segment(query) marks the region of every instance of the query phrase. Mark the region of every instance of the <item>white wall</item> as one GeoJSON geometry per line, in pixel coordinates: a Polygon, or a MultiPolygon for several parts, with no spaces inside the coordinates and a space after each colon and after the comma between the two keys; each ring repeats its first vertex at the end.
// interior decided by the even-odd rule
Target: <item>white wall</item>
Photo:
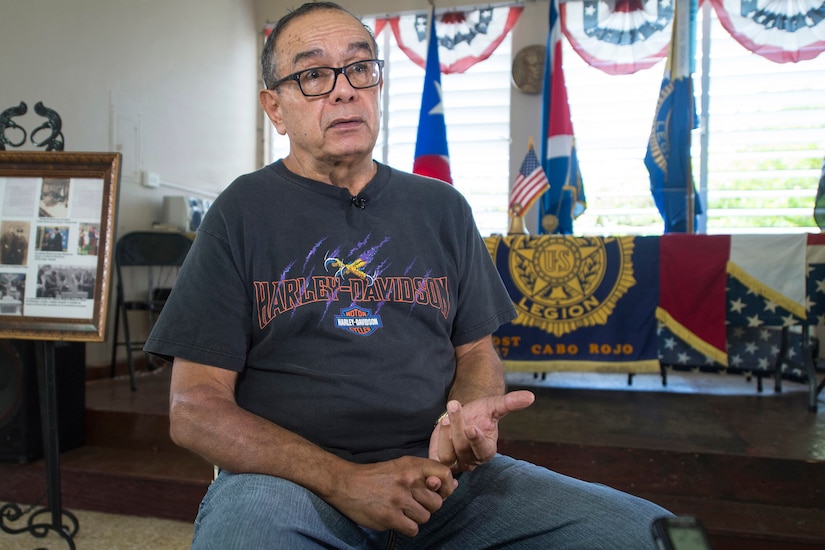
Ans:
{"type": "MultiPolygon", "coordinates": [[[[260,132],[257,105],[257,60],[260,32],[255,17],[254,0],[68,0],[0,0],[0,111],[25,101],[30,113],[16,120],[30,132],[43,121],[32,112],[37,100],[58,112],[62,119],[66,151],[121,151],[124,157],[117,228],[120,233],[149,227],[160,217],[163,194],[183,194],[170,188],[151,189],[140,186],[140,172],[145,169],[158,173],[160,180],[217,193],[239,174],[256,169],[260,132]]],[[[110,344],[87,344],[87,364],[108,364],[110,344]]],[[[18,150],[37,150],[31,144],[18,150]]]]}

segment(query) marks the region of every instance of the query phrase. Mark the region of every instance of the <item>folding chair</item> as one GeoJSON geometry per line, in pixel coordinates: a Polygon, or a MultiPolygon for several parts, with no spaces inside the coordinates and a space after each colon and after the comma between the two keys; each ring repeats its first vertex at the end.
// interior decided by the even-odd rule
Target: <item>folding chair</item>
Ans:
{"type": "MultiPolygon", "coordinates": [[[[182,233],[158,231],[135,231],[122,236],[116,243],[114,257],[117,276],[115,313],[110,375],[114,378],[118,347],[125,346],[130,378],[131,389],[136,391],[133,351],[140,351],[145,343],[145,338],[133,341],[129,323],[129,311],[147,311],[150,329],[165,304],[178,269],[182,264],[192,244],[192,240],[182,233]],[[126,299],[124,279],[126,272],[138,272],[142,270],[146,273],[148,282],[146,293],[142,298],[126,299]],[[119,325],[122,321],[124,338],[120,340],[119,325]]],[[[132,275],[128,280],[131,284],[138,280],[132,275]]]]}

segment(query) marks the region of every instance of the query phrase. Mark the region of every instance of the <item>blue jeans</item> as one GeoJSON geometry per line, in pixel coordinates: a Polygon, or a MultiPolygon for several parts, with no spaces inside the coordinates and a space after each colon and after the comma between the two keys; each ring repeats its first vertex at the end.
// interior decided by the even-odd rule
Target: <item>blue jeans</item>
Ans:
{"type": "Polygon", "coordinates": [[[233,549],[395,549],[399,550],[427,548],[473,550],[492,548],[523,549],[634,549],[655,548],[651,532],[653,519],[671,514],[655,504],[601,485],[577,480],[522,461],[499,455],[493,461],[459,477],[458,488],[420,529],[417,537],[409,538],[392,531],[379,532],[360,527],[311,492],[289,481],[264,475],[221,473],[210,487],[201,504],[196,521],[192,548],[224,550],[233,549]]]}

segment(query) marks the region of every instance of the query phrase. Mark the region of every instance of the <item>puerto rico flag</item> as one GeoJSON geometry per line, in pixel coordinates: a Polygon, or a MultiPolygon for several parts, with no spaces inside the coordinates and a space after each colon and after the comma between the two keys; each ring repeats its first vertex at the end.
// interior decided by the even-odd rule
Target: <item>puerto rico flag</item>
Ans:
{"type": "Polygon", "coordinates": [[[417,136],[413,169],[413,173],[439,179],[452,184],[442,96],[440,65],[438,54],[438,42],[435,27],[435,13],[434,8],[431,12],[429,39],[424,84],[417,136]]]}
{"type": "Polygon", "coordinates": [[[573,234],[573,219],[584,211],[586,204],[584,197],[582,181],[575,150],[572,123],[562,65],[561,25],[559,15],[559,0],[551,0],[549,20],[550,24],[545,61],[543,93],[543,135],[542,158],[544,169],[551,187],[543,196],[541,202],[539,226],[543,231],[550,233],[573,234]],[[545,217],[554,217],[557,221],[555,229],[550,230],[545,223],[545,217]]]}

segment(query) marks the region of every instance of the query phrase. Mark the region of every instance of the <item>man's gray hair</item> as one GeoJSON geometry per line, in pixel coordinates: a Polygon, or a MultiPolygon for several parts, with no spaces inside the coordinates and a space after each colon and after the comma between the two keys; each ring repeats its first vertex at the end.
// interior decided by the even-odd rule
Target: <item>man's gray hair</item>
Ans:
{"type": "MultiPolygon", "coordinates": [[[[273,89],[279,78],[275,75],[279,73],[278,62],[275,53],[275,42],[289,23],[300,17],[313,12],[325,10],[345,13],[360,21],[360,19],[343,7],[333,2],[321,1],[317,2],[308,2],[289,12],[276,23],[265,43],[261,57],[262,80],[267,89],[273,89]]],[[[378,45],[372,30],[368,26],[364,25],[371,39],[372,48],[375,56],[378,56],[378,45]]]]}

